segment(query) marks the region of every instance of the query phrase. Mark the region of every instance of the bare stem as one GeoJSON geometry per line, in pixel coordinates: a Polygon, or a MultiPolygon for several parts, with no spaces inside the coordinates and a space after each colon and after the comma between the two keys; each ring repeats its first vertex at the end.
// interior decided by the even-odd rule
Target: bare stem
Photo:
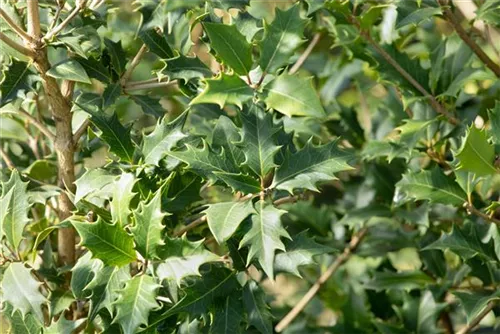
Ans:
{"type": "Polygon", "coordinates": [[[163,82],[157,82],[142,84],[138,84],[131,86],[125,86],[124,89],[125,91],[142,90],[147,89],[151,89],[171,86],[177,84],[177,80],[171,80],[173,81],[163,82]]]}
{"type": "Polygon", "coordinates": [[[0,32],[0,40],[2,41],[9,46],[21,53],[31,58],[35,57],[35,53],[30,49],[20,44],[19,44],[5,35],[4,33],[0,32]]]}
{"type": "Polygon", "coordinates": [[[78,1],[78,0],[77,1],[76,5],[65,20],[55,27],[45,35],[43,39],[46,41],[49,41],[56,35],[65,28],[78,13],[85,7],[87,0],[82,0],[78,1]]]}
{"type": "Polygon", "coordinates": [[[490,216],[480,211],[471,204],[469,203],[465,203],[464,205],[470,214],[473,214],[484,219],[485,220],[498,225],[499,227],[500,225],[500,220],[490,216]]]}
{"type": "Polygon", "coordinates": [[[13,21],[4,10],[0,8],[0,17],[2,17],[5,21],[12,29],[14,31],[24,40],[29,42],[33,42],[33,38],[25,31],[18,25],[13,21]]]}
{"type": "Polygon", "coordinates": [[[36,40],[40,37],[41,33],[40,25],[39,10],[39,5],[38,0],[27,0],[27,30],[28,34],[34,38],[36,40]]]}
{"type": "Polygon", "coordinates": [[[0,146],[0,156],[5,163],[8,169],[14,169],[15,167],[15,166],[12,161],[8,155],[3,149],[4,148],[0,146]]]}
{"type": "Polygon", "coordinates": [[[143,44],[135,56],[132,60],[129,67],[127,69],[120,80],[121,85],[124,87],[127,83],[131,76],[133,71],[137,66],[140,62],[142,58],[147,51],[147,47],[146,44],[143,44]]]}
{"type": "Polygon", "coordinates": [[[55,141],[55,135],[42,123],[37,119],[22,108],[19,108],[18,113],[24,117],[49,139],[53,142],[55,141]]]}
{"type": "Polygon", "coordinates": [[[321,287],[338,269],[342,264],[348,260],[366,234],[367,230],[365,227],[352,237],[350,243],[345,248],[342,254],[337,257],[336,259],[320,277],[303,297],[281,321],[277,325],[275,328],[276,332],[280,332],[290,325],[290,324],[308,304],[317,293],[321,287]]]}
{"type": "Polygon", "coordinates": [[[86,119],[77,130],[73,136],[73,142],[76,143],[77,143],[80,138],[86,131],[91,122],[90,123],[90,119],[86,119]]]}
{"type": "Polygon", "coordinates": [[[195,228],[200,225],[201,225],[207,221],[207,216],[202,216],[194,221],[188,225],[184,227],[175,233],[174,234],[175,238],[176,237],[182,236],[185,233],[195,228]]]}
{"type": "Polygon", "coordinates": [[[490,301],[485,309],[479,314],[465,327],[460,330],[457,334],[464,334],[468,333],[481,322],[482,319],[495,307],[496,303],[496,301],[490,301]]]}
{"type": "Polygon", "coordinates": [[[316,33],[304,52],[298,59],[292,67],[289,72],[289,74],[293,74],[297,72],[303,64],[310,54],[318,42],[319,42],[321,35],[320,33],[316,33]]]}

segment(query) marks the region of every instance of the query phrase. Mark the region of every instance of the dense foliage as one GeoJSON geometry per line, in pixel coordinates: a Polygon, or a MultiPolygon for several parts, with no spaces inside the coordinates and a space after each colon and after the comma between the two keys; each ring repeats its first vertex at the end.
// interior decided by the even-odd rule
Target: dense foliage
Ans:
{"type": "Polygon", "coordinates": [[[2,77],[0,85],[0,152],[2,158],[0,216],[2,310],[0,331],[16,333],[274,333],[465,333],[483,325],[491,333],[500,328],[500,164],[497,156],[500,152],[500,0],[458,2],[439,1],[285,0],[142,0],[130,1],[34,0],[22,1],[0,0],[2,77]]]}

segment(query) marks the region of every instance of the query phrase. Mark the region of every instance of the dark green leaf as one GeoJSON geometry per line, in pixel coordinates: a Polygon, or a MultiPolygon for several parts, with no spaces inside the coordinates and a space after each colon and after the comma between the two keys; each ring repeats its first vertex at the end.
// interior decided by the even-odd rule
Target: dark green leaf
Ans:
{"type": "Polygon", "coordinates": [[[222,74],[219,78],[206,80],[206,86],[203,92],[197,96],[191,101],[191,105],[203,103],[210,103],[217,104],[222,109],[227,104],[232,104],[237,106],[241,109],[244,102],[250,100],[253,96],[253,89],[238,76],[234,74],[230,75],[222,74]]]}

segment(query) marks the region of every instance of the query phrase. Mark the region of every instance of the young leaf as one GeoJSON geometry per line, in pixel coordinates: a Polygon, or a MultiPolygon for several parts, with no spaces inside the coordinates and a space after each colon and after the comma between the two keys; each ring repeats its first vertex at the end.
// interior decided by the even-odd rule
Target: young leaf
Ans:
{"type": "Polygon", "coordinates": [[[206,22],[208,23],[203,23],[203,27],[210,39],[210,45],[216,52],[218,56],[223,62],[231,67],[237,74],[244,75],[248,74],[252,66],[252,60],[251,45],[246,40],[244,36],[240,33],[235,25],[230,25],[206,22]]]}
{"type": "Polygon", "coordinates": [[[257,258],[264,271],[270,279],[274,279],[274,271],[273,267],[276,250],[280,250],[285,251],[285,246],[281,240],[281,237],[291,238],[286,230],[281,226],[281,217],[286,211],[277,209],[270,205],[266,206],[264,201],[259,201],[256,205],[256,214],[252,215],[252,227],[245,235],[241,241],[239,247],[249,246],[249,251],[247,259],[247,266],[253,258],[257,258]]]}
{"type": "Polygon", "coordinates": [[[444,174],[441,169],[435,168],[429,171],[425,170],[417,173],[410,172],[406,173],[400,181],[396,185],[396,192],[394,196],[395,201],[398,202],[405,198],[411,198],[415,200],[428,200],[432,203],[436,203],[457,205],[461,205],[468,200],[465,193],[457,183],[449,177],[444,174]]]}
{"type": "Polygon", "coordinates": [[[166,59],[174,57],[174,53],[167,41],[165,35],[161,35],[153,29],[148,29],[150,30],[145,30],[139,33],[139,36],[146,45],[148,46],[149,50],[157,55],[161,58],[166,59]]]}
{"type": "Polygon", "coordinates": [[[255,281],[251,280],[243,287],[243,299],[246,311],[247,311],[249,324],[253,326],[261,332],[259,333],[269,334],[273,334],[272,323],[272,316],[268,306],[265,301],[265,297],[263,293],[255,281]]]}
{"type": "Polygon", "coordinates": [[[454,155],[460,162],[457,169],[459,169],[475,173],[478,176],[483,176],[493,174],[497,172],[497,170],[493,165],[495,157],[495,152],[494,145],[489,143],[488,140],[487,134],[483,129],[483,132],[473,125],[468,128],[465,138],[463,139],[461,149],[454,155]]]}
{"type": "Polygon", "coordinates": [[[32,89],[34,75],[30,70],[30,64],[25,62],[19,61],[13,58],[12,61],[8,67],[2,72],[3,76],[3,79],[0,84],[0,91],[1,95],[0,102],[0,107],[5,105],[15,100],[20,94],[22,92],[28,91],[32,89]]]}
{"type": "Polygon", "coordinates": [[[118,299],[113,303],[116,313],[113,323],[119,323],[124,333],[125,334],[132,334],[137,333],[139,326],[147,324],[150,311],[151,311],[159,307],[159,304],[156,302],[157,290],[160,287],[153,278],[147,275],[139,275],[128,281],[123,289],[118,292],[118,299]]]}
{"type": "Polygon", "coordinates": [[[159,121],[152,133],[144,137],[144,140],[142,148],[142,152],[144,156],[144,162],[147,164],[158,165],[159,161],[165,157],[178,142],[186,136],[182,131],[187,115],[187,111],[168,124],[166,117],[159,121]]]}
{"type": "Polygon", "coordinates": [[[159,256],[161,259],[165,259],[157,268],[156,274],[160,280],[173,280],[180,286],[182,279],[189,276],[200,276],[199,268],[202,264],[219,260],[219,256],[206,250],[203,245],[203,240],[195,242],[190,242],[185,235],[180,238],[173,239],[167,238],[165,244],[158,251],[159,256]]]}
{"type": "Polygon", "coordinates": [[[317,191],[316,183],[320,182],[335,180],[334,173],[341,171],[353,169],[347,163],[351,156],[337,147],[337,141],[333,141],[325,145],[314,147],[311,141],[308,141],[305,147],[301,150],[295,153],[286,152],[285,160],[275,173],[274,179],[271,188],[282,189],[292,193],[295,188],[305,188],[313,191],[317,191]]]}
{"type": "Polygon", "coordinates": [[[120,41],[118,42],[114,42],[108,38],[104,38],[104,43],[108,52],[110,56],[113,67],[119,76],[125,71],[126,61],[127,58],[120,41]]]}
{"type": "Polygon", "coordinates": [[[468,324],[480,314],[487,306],[489,302],[493,300],[500,299],[500,291],[497,291],[488,295],[476,293],[464,292],[457,291],[452,293],[460,300],[460,303],[464,309],[467,317],[467,322],[468,324]]]}
{"type": "Polygon", "coordinates": [[[170,80],[178,79],[183,80],[186,82],[192,79],[199,78],[212,77],[212,71],[197,57],[187,57],[181,54],[175,57],[165,60],[166,67],[162,71],[162,73],[168,76],[170,80]]]}
{"type": "Polygon", "coordinates": [[[241,333],[241,327],[240,325],[243,320],[243,306],[241,301],[238,295],[233,294],[225,298],[224,303],[216,306],[213,323],[210,328],[210,333],[215,334],[236,334],[241,333]]]}
{"type": "Polygon", "coordinates": [[[73,59],[67,59],[53,66],[47,71],[47,75],[57,79],[61,79],[89,84],[91,84],[91,81],[82,65],[77,61],[73,59]]]}
{"type": "Polygon", "coordinates": [[[265,24],[265,34],[264,38],[259,44],[259,48],[261,52],[260,62],[259,63],[261,68],[264,73],[273,73],[288,62],[297,47],[303,43],[303,32],[308,20],[300,18],[300,4],[298,3],[285,11],[283,11],[276,7],[275,18],[270,25],[265,24]]]}
{"type": "Polygon", "coordinates": [[[193,99],[190,104],[211,103],[219,105],[221,109],[227,104],[233,104],[237,106],[241,109],[244,102],[250,100],[253,96],[253,89],[235,74],[229,75],[222,73],[220,77],[215,79],[207,79],[204,91],[193,99]]]}
{"type": "Polygon", "coordinates": [[[206,215],[209,228],[217,242],[217,243],[221,244],[232,236],[243,220],[249,215],[255,212],[252,202],[249,199],[248,201],[230,202],[211,204],[204,212],[206,215]]]}
{"type": "Polygon", "coordinates": [[[327,115],[312,84],[312,77],[306,78],[302,78],[295,75],[291,75],[287,73],[283,73],[267,84],[263,88],[262,99],[266,104],[266,106],[290,117],[295,116],[309,116],[321,118],[327,115]]]}
{"type": "Polygon", "coordinates": [[[3,275],[1,283],[2,293],[2,298],[3,302],[7,302],[12,306],[14,311],[19,311],[24,318],[29,313],[34,314],[39,321],[43,323],[44,319],[42,308],[42,304],[46,303],[46,299],[39,290],[42,283],[34,279],[31,273],[31,269],[26,268],[24,264],[19,262],[11,262],[8,266],[3,275]]]}
{"type": "Polygon", "coordinates": [[[269,172],[273,168],[278,166],[274,162],[274,156],[280,148],[277,144],[276,133],[281,130],[273,123],[273,119],[271,114],[264,112],[261,108],[254,104],[248,110],[244,110],[240,115],[242,120],[242,138],[241,143],[246,159],[244,163],[259,177],[264,178],[269,172]]]}
{"type": "Polygon", "coordinates": [[[145,259],[152,259],[158,257],[157,250],[158,246],[164,245],[162,238],[162,232],[164,228],[162,221],[167,214],[161,212],[161,188],[148,203],[141,202],[138,209],[133,211],[133,215],[135,220],[135,225],[130,229],[134,237],[136,248],[145,259]]]}
{"type": "Polygon", "coordinates": [[[81,238],[81,245],[87,247],[92,253],[93,257],[101,259],[105,265],[114,266],[122,266],[136,260],[136,256],[133,243],[133,237],[126,232],[120,224],[109,224],[99,217],[97,222],[93,223],[72,221],[73,226],[74,226],[81,238]]]}
{"type": "Polygon", "coordinates": [[[2,196],[0,199],[0,203],[2,207],[1,212],[0,210],[2,220],[0,223],[0,235],[5,234],[7,240],[12,247],[17,250],[21,241],[23,238],[23,233],[25,226],[29,223],[28,213],[30,205],[27,189],[28,183],[22,181],[17,170],[13,170],[13,171],[8,182],[2,183],[2,196]]]}
{"type": "Polygon", "coordinates": [[[113,183],[113,198],[110,204],[111,213],[112,217],[112,222],[117,223],[121,226],[125,226],[128,224],[129,218],[131,212],[129,207],[131,201],[136,194],[132,192],[132,190],[136,181],[132,173],[124,173],[113,183]]]}

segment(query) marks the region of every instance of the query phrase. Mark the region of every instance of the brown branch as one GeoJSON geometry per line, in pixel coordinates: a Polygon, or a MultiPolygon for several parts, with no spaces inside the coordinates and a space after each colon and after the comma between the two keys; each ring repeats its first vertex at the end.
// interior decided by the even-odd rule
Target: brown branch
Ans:
{"type": "Polygon", "coordinates": [[[195,228],[200,225],[201,225],[207,221],[207,216],[203,216],[197,219],[188,225],[187,225],[175,233],[174,232],[174,237],[178,237],[183,235],[185,233],[195,228]]]}
{"type": "Polygon", "coordinates": [[[6,35],[2,32],[0,32],[0,41],[2,41],[6,44],[12,48],[25,55],[31,58],[34,58],[35,54],[32,50],[18,43],[11,39],[6,35]]]}
{"type": "Polygon", "coordinates": [[[55,141],[55,135],[42,123],[36,118],[30,114],[25,110],[23,108],[19,108],[18,113],[24,117],[42,133],[49,139],[52,141],[55,141]]]}
{"type": "Polygon", "coordinates": [[[65,20],[58,25],[50,31],[44,36],[43,40],[48,41],[49,41],[56,35],[65,28],[76,15],[85,7],[87,0],[77,0],[76,5],[65,20]]]}
{"type": "Polygon", "coordinates": [[[15,167],[15,166],[12,161],[8,155],[4,150],[3,147],[0,146],[0,156],[5,163],[8,169],[14,169],[15,167]]]}
{"type": "Polygon", "coordinates": [[[471,204],[466,202],[464,205],[464,206],[467,210],[469,214],[473,214],[484,219],[485,220],[498,225],[499,227],[500,225],[500,220],[490,216],[480,211],[471,204]]]}
{"type": "Polygon", "coordinates": [[[4,10],[0,8],[0,17],[2,17],[5,21],[12,29],[14,31],[24,40],[29,42],[33,42],[33,38],[25,31],[18,25],[13,21],[4,10]]]}
{"type": "Polygon", "coordinates": [[[468,333],[481,322],[482,319],[495,307],[496,303],[496,301],[490,301],[485,309],[479,314],[465,327],[460,330],[457,334],[464,334],[468,333]]]}
{"type": "Polygon", "coordinates": [[[41,34],[40,22],[39,13],[39,7],[38,0],[26,0],[27,8],[27,31],[30,36],[32,36],[35,41],[38,40],[41,34]]]}
{"type": "Polygon", "coordinates": [[[76,143],[77,143],[80,138],[86,131],[91,122],[90,123],[90,119],[87,118],[81,125],[77,130],[73,136],[73,142],[76,143]]]}
{"type": "Polygon", "coordinates": [[[124,87],[125,92],[126,91],[141,90],[147,89],[151,89],[163,87],[168,87],[177,84],[177,80],[171,80],[173,81],[163,82],[156,82],[141,84],[137,84],[130,86],[128,85],[124,87]]]}
{"type": "Polygon", "coordinates": [[[290,196],[282,198],[279,199],[273,202],[274,205],[277,206],[290,203],[296,203],[300,198],[299,194],[294,196],[290,196]]]}
{"type": "Polygon", "coordinates": [[[462,26],[460,21],[454,14],[449,7],[447,0],[437,0],[438,4],[442,7],[444,16],[447,22],[449,22],[459,36],[471,49],[478,57],[496,76],[500,78],[500,65],[496,64],[481,48],[468,34],[462,26]]]}
{"type": "Polygon", "coordinates": [[[132,60],[129,67],[127,69],[120,80],[120,84],[124,87],[131,76],[133,71],[137,66],[140,62],[142,58],[147,51],[147,47],[146,44],[143,44],[135,56],[132,60]]]}
{"type": "Polygon", "coordinates": [[[321,35],[320,33],[316,33],[308,46],[304,52],[298,59],[292,67],[289,72],[289,74],[293,74],[297,72],[303,64],[310,54],[318,42],[319,42],[321,35]]]}
{"type": "Polygon", "coordinates": [[[336,272],[339,267],[349,259],[351,255],[356,249],[366,234],[367,230],[368,229],[364,228],[357,233],[357,234],[353,236],[349,244],[345,248],[342,254],[339,255],[336,259],[320,277],[303,297],[281,321],[277,325],[275,328],[275,332],[282,332],[299,314],[307,305],[318,292],[322,285],[336,272]]]}

